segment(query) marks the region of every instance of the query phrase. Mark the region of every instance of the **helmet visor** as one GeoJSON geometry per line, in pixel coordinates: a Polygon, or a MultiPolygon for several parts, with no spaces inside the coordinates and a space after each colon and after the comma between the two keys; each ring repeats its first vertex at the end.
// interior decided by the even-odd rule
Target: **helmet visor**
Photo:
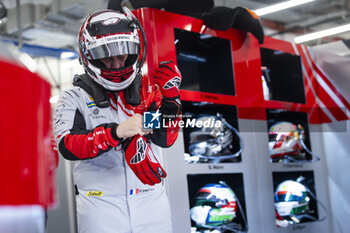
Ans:
{"type": "Polygon", "coordinates": [[[305,201],[305,197],[308,196],[303,191],[302,196],[299,196],[288,193],[286,193],[275,195],[275,202],[287,202],[294,201],[301,202],[305,201]]]}
{"type": "Polygon", "coordinates": [[[287,141],[291,139],[293,139],[293,134],[291,133],[286,133],[282,132],[280,133],[269,133],[269,140],[270,142],[277,141],[287,141]]]}
{"type": "Polygon", "coordinates": [[[109,57],[121,55],[139,54],[139,47],[138,43],[130,41],[116,41],[109,43],[100,45],[100,46],[95,47],[88,50],[90,57],[91,60],[94,60],[109,57]]]}

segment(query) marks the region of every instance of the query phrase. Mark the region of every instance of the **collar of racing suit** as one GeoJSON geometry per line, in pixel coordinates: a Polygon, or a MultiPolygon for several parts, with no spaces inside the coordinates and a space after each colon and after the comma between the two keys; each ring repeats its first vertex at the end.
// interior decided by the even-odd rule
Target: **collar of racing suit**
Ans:
{"type": "MultiPolygon", "coordinates": [[[[90,95],[92,96],[95,102],[98,107],[103,108],[110,106],[110,100],[108,94],[109,91],[107,90],[91,79],[89,75],[85,73],[80,75],[75,75],[73,81],[73,85],[80,87],[84,90],[90,95]]],[[[140,92],[142,81],[141,75],[138,74],[134,80],[129,87],[124,90],[124,94],[126,102],[127,103],[133,106],[137,106],[141,103],[141,99],[140,92]]]]}

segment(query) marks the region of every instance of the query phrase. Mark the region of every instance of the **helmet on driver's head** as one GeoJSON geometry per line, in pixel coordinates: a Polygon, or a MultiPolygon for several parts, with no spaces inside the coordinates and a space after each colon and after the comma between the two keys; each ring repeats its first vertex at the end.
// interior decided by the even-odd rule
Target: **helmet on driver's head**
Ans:
{"type": "Polygon", "coordinates": [[[277,212],[279,216],[284,217],[289,217],[304,214],[309,209],[309,205],[310,199],[306,187],[302,184],[296,181],[290,180],[286,180],[278,185],[275,194],[275,207],[277,212]]]}
{"type": "Polygon", "coordinates": [[[214,157],[222,155],[227,153],[232,146],[233,136],[233,131],[226,126],[221,119],[216,116],[213,115],[203,116],[197,118],[197,121],[201,121],[209,124],[203,124],[203,127],[197,129],[189,133],[189,151],[192,156],[210,157],[214,157]]]}
{"type": "Polygon", "coordinates": [[[303,148],[301,141],[304,137],[304,131],[301,125],[296,125],[289,122],[284,121],[282,122],[278,122],[272,125],[269,130],[269,149],[271,158],[274,159],[285,156],[285,155],[292,156],[300,156],[301,152],[302,152],[303,148]]]}
{"type": "Polygon", "coordinates": [[[138,65],[140,53],[140,41],[137,28],[125,15],[119,12],[111,10],[103,10],[91,14],[84,22],[80,30],[78,41],[79,53],[81,61],[85,71],[88,73],[91,78],[106,89],[113,91],[117,91],[125,89],[132,83],[140,69],[138,65]],[[104,66],[100,59],[121,55],[128,55],[124,67],[116,69],[109,69],[104,66]]]}
{"type": "Polygon", "coordinates": [[[213,183],[204,186],[196,193],[195,200],[195,206],[191,208],[191,219],[195,222],[197,227],[212,228],[218,227],[227,224],[231,223],[236,216],[237,205],[236,198],[235,194],[231,188],[225,185],[213,183]]]}

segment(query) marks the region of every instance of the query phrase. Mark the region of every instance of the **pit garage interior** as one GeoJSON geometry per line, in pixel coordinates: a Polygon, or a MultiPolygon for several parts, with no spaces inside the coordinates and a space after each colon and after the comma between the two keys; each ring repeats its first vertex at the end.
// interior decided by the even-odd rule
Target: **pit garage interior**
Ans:
{"type": "MultiPolygon", "coordinates": [[[[242,94],[236,89],[249,90],[250,83],[237,73],[236,62],[234,66],[234,97],[223,98],[217,93],[202,97],[190,87],[183,91],[186,109],[197,109],[195,100],[213,102],[226,116],[232,112],[236,117],[233,124],[241,133],[244,144],[244,150],[240,152],[240,159],[231,163],[216,161],[200,164],[193,164],[185,162],[183,154],[187,153],[186,132],[180,132],[178,140],[172,148],[164,150],[166,157],[165,165],[169,172],[167,189],[172,210],[173,233],[206,232],[194,230],[194,220],[190,218],[191,198],[205,180],[223,180],[240,190],[237,195],[244,207],[238,218],[245,225],[249,224],[249,233],[267,232],[322,232],[343,233],[350,232],[350,200],[349,196],[350,136],[349,118],[350,114],[350,0],[294,0],[288,1],[266,0],[214,0],[215,7],[223,6],[228,8],[245,7],[257,14],[265,36],[264,43],[259,44],[251,33],[234,29],[228,32],[214,34],[227,40],[241,40],[251,60],[256,59],[255,53],[259,55],[271,51],[281,51],[301,57],[302,91],[305,100],[269,99],[261,86],[261,96],[253,108],[263,108],[264,117],[256,117],[244,111],[245,105],[252,96],[242,94]],[[321,160],[303,164],[293,163],[273,163],[268,158],[268,135],[269,117],[278,119],[306,121],[309,140],[306,143],[321,160]],[[312,191],[316,193],[316,219],[285,227],[275,227],[274,196],[278,183],[289,177],[298,178],[312,179],[312,191]],[[327,113],[329,120],[322,118],[311,118],[312,113],[307,110],[306,118],[293,113],[284,115],[276,110],[291,112],[299,108],[297,103],[303,103],[302,107],[316,106],[327,113]],[[297,4],[269,13],[258,11],[285,2],[297,4]],[[301,41],[296,38],[320,32],[326,33],[331,32],[309,40],[301,41]],[[323,100],[323,90],[336,104],[329,104],[323,100]],[[339,116],[331,111],[335,109],[342,112],[339,116]],[[307,64],[312,68],[309,74],[307,64]],[[225,103],[234,107],[224,107],[225,103]],[[316,67],[321,71],[317,74],[316,67]],[[318,88],[324,88],[319,93],[318,88]],[[236,34],[229,35],[231,31],[236,34]]],[[[74,75],[85,73],[78,59],[77,36],[82,23],[87,16],[96,10],[107,9],[109,0],[0,0],[0,41],[3,48],[0,52],[2,59],[18,65],[37,75],[50,85],[50,103],[52,112],[60,92],[71,88],[74,75]]],[[[46,233],[76,233],[77,229],[75,212],[74,185],[72,178],[73,163],[60,156],[58,166],[55,170],[55,200],[47,212],[46,233]]],[[[152,24],[156,32],[149,42],[156,47],[157,40],[168,20],[171,30],[165,38],[172,38],[175,27],[187,31],[186,25],[176,22],[177,17],[181,22],[187,21],[196,25],[200,20],[175,13],[163,13],[164,9],[150,9],[149,5],[170,2],[165,0],[135,1],[114,1],[131,5],[137,3],[145,8],[136,10],[144,12],[136,15],[154,15],[153,21],[141,20],[146,24],[152,24]],[[157,17],[164,17],[164,20],[156,21],[157,17]]],[[[238,47],[240,57],[233,55],[233,61],[243,63],[248,60],[238,47]]],[[[167,56],[151,50],[155,61],[167,56]]],[[[264,75],[264,68],[253,71],[259,79],[264,75]]],[[[26,231],[15,226],[13,232],[45,232],[43,231],[26,231]]],[[[4,192],[9,190],[0,183],[0,190],[4,192]]],[[[7,212],[1,211],[0,216],[7,216],[7,212]]],[[[202,33],[192,27],[189,31],[202,33]]],[[[4,165],[7,157],[1,154],[4,165]]],[[[209,113],[212,107],[204,107],[209,113]]],[[[11,99],[15,104],[20,100],[11,99]]],[[[7,207],[6,203],[2,203],[2,207],[7,207]]],[[[160,43],[158,49],[165,45],[160,43]]]]}

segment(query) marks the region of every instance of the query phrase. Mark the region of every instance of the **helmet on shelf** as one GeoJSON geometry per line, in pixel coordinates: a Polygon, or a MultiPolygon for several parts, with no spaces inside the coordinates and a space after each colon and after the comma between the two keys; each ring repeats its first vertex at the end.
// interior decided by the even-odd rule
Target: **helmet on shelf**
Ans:
{"type": "Polygon", "coordinates": [[[84,22],[81,27],[78,39],[79,54],[82,65],[91,78],[107,90],[116,91],[122,90],[128,87],[133,81],[140,71],[142,64],[140,66],[140,58],[141,54],[140,49],[140,40],[138,32],[140,25],[134,23],[134,21],[126,14],[111,10],[103,10],[91,14],[84,22]],[[125,66],[117,69],[111,68],[106,68],[100,59],[123,55],[127,55],[125,62],[125,66]]]}
{"type": "Polygon", "coordinates": [[[302,140],[304,139],[304,130],[302,126],[291,123],[292,122],[283,121],[281,122],[277,122],[270,127],[269,132],[269,150],[271,159],[274,160],[282,159],[286,156],[288,156],[300,159],[305,159],[305,153],[303,153],[303,144],[302,140]]]}
{"type": "Polygon", "coordinates": [[[286,218],[305,214],[309,209],[310,198],[307,191],[306,187],[302,184],[296,181],[290,180],[286,180],[278,185],[275,194],[275,208],[279,216],[283,218],[286,218]]]}
{"type": "Polygon", "coordinates": [[[189,133],[189,152],[192,156],[196,156],[209,159],[216,159],[222,157],[220,156],[231,154],[230,150],[232,147],[233,137],[233,133],[231,129],[224,123],[223,119],[213,115],[208,115],[204,116],[200,116],[195,120],[205,122],[209,124],[203,124],[203,127],[196,129],[189,133]]]}
{"type": "Polygon", "coordinates": [[[217,228],[223,225],[230,224],[236,216],[237,205],[236,198],[235,194],[231,188],[225,185],[215,183],[211,183],[204,186],[196,193],[195,200],[195,206],[191,208],[190,215],[191,213],[191,219],[195,222],[197,227],[210,228],[217,228]]]}

